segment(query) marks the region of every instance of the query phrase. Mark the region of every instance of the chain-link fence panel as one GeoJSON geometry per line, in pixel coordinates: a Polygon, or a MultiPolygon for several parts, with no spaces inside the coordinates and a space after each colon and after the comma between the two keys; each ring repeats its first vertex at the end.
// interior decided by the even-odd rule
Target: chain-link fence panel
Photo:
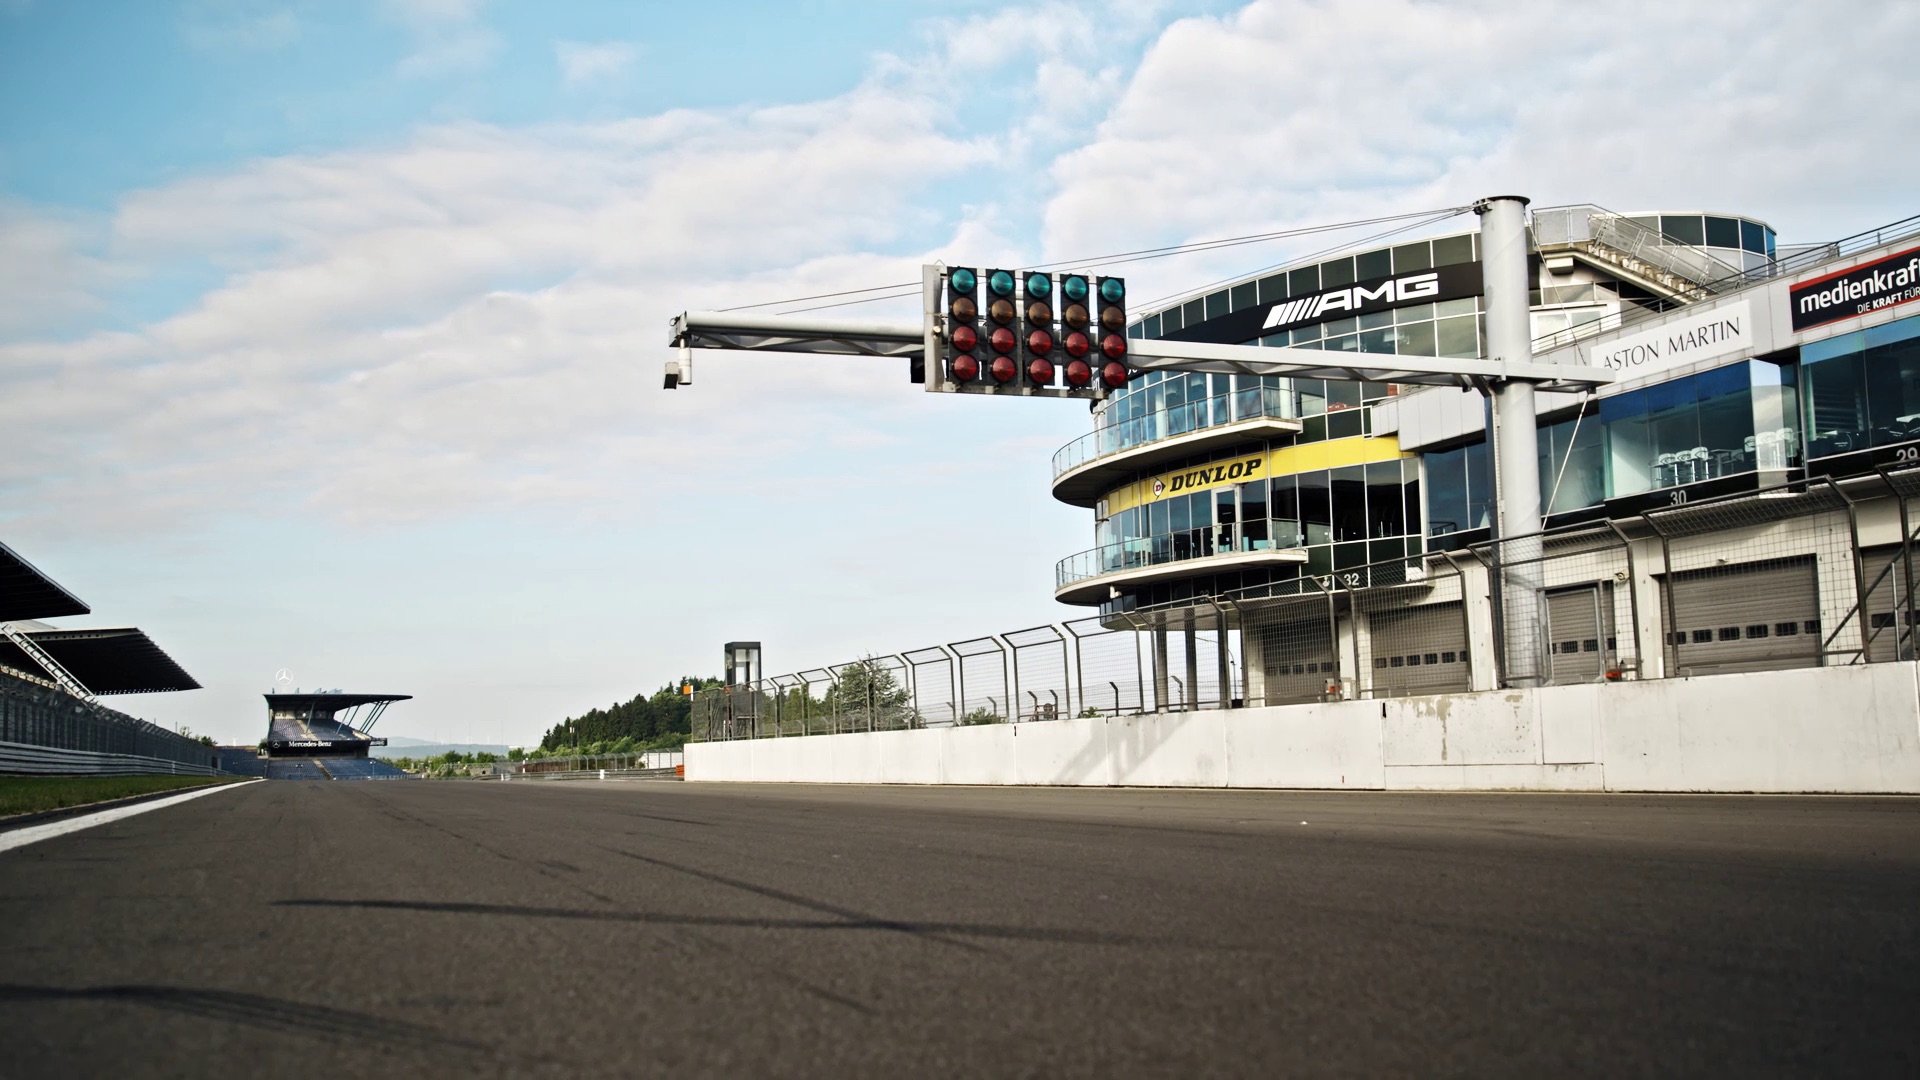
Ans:
{"type": "Polygon", "coordinates": [[[1895,533],[1890,544],[1873,543],[1862,548],[1868,631],[1868,649],[1874,661],[1909,660],[1916,659],[1915,636],[1920,633],[1920,618],[1916,618],[1914,573],[1916,569],[1916,544],[1920,544],[1920,474],[1920,466],[1895,469],[1882,468],[1878,471],[1895,501],[1895,533]]]}
{"type": "Polygon", "coordinates": [[[1147,694],[1141,635],[1129,628],[1117,629],[1108,628],[1098,616],[1062,624],[1071,638],[1078,696],[1076,716],[1114,716],[1138,714],[1147,710],[1147,694]]]}
{"type": "Polygon", "coordinates": [[[946,647],[956,656],[959,691],[960,724],[965,725],[1003,722],[1013,718],[1006,649],[997,638],[991,636],[953,643],[946,647]]]}
{"type": "Polygon", "coordinates": [[[908,665],[914,712],[923,726],[936,727],[957,725],[960,719],[954,657],[943,648],[936,646],[906,651],[902,656],[908,665]]]}
{"type": "Polygon", "coordinates": [[[1471,553],[1485,569],[1492,591],[1494,657],[1500,683],[1507,686],[1561,684],[1619,679],[1639,670],[1641,651],[1634,633],[1636,594],[1631,585],[1636,578],[1630,539],[1610,523],[1602,522],[1473,546],[1471,553]]]}
{"type": "Polygon", "coordinates": [[[1245,704],[1254,707],[1322,701],[1340,695],[1341,667],[1338,658],[1338,623],[1334,595],[1322,590],[1310,594],[1275,597],[1259,597],[1228,601],[1238,620],[1244,668],[1245,704]]]}
{"type": "Polygon", "coordinates": [[[916,720],[908,680],[910,676],[907,663],[897,655],[868,657],[830,668],[834,677],[833,702],[842,730],[853,731],[897,730],[921,726],[916,720]]]}
{"type": "Polygon", "coordinates": [[[1659,537],[1663,571],[1660,582],[1666,675],[1683,677],[1862,662],[1873,658],[1859,603],[1865,586],[1852,503],[1835,483],[1818,479],[1745,496],[1651,511],[1640,519],[1659,537]]]}
{"type": "Polygon", "coordinates": [[[1012,688],[1016,720],[1027,721],[1058,719],[1072,714],[1072,705],[1067,638],[1056,626],[1046,625],[1000,634],[1011,650],[1012,688]]]}
{"type": "Polygon", "coordinates": [[[1369,574],[1369,580],[1399,579],[1352,592],[1349,597],[1353,628],[1352,661],[1354,691],[1360,696],[1381,697],[1462,692],[1471,689],[1471,637],[1460,568],[1443,557],[1401,560],[1368,569],[1382,572],[1369,574]]]}

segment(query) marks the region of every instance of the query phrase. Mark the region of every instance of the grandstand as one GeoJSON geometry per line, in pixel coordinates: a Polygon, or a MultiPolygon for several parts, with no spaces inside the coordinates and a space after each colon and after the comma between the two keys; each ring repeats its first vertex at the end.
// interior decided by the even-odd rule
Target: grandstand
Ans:
{"type": "Polygon", "coordinates": [[[0,542],[0,774],[103,774],[182,773],[210,775],[218,771],[218,752],[199,741],[105,706],[100,697],[192,690],[201,686],[144,632],[132,627],[78,628],[56,627],[39,620],[91,614],[90,606],[0,542]]]}
{"type": "Polygon", "coordinates": [[[352,694],[336,690],[311,693],[267,693],[269,725],[264,745],[265,757],[254,764],[269,779],[303,780],[407,778],[405,771],[370,756],[370,748],[387,743],[371,731],[391,703],[410,699],[411,695],[383,694],[352,694]]]}

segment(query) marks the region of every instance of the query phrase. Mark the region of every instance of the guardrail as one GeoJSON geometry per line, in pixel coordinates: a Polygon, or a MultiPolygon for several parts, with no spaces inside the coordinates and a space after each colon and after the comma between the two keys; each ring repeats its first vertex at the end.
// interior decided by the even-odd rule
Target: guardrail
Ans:
{"type": "Polygon", "coordinates": [[[0,741],[0,775],[72,775],[77,774],[111,776],[167,774],[197,776],[223,776],[218,769],[170,760],[139,755],[107,753],[52,748],[0,741]]]}

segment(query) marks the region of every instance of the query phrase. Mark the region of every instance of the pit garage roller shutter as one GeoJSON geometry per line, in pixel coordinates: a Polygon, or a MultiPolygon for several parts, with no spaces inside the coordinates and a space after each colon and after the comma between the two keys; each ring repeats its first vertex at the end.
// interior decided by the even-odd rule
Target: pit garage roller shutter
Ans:
{"type": "Polygon", "coordinates": [[[1466,635],[1461,602],[1453,601],[1398,610],[1373,612],[1368,619],[1372,657],[1372,689],[1377,697],[1466,691],[1471,687],[1466,635]]]}
{"type": "Polygon", "coordinates": [[[1616,652],[1612,583],[1599,582],[1548,592],[1549,682],[1557,684],[1592,682],[1601,680],[1612,665],[1616,652]]]}
{"type": "MultiPolygon", "coordinates": [[[[1861,552],[1867,599],[1866,604],[1870,659],[1875,662],[1915,659],[1914,636],[1916,627],[1909,601],[1916,595],[1907,578],[1908,562],[1899,545],[1865,549],[1861,552]]],[[[1913,560],[1916,569],[1920,569],[1920,555],[1913,560]]]]}
{"type": "Polygon", "coordinates": [[[1312,619],[1262,626],[1259,632],[1265,703],[1271,705],[1319,701],[1324,699],[1328,682],[1338,676],[1326,617],[1312,619]]]}
{"type": "Polygon", "coordinates": [[[1668,635],[1669,653],[1679,674],[1705,675],[1820,666],[1822,649],[1816,568],[1812,557],[1802,557],[1677,573],[1662,588],[1671,590],[1670,608],[1675,627],[1668,635]]]}

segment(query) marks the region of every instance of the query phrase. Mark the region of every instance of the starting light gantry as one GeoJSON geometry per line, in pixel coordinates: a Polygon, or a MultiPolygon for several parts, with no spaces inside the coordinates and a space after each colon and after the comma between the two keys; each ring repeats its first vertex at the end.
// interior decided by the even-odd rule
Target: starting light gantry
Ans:
{"type": "Polygon", "coordinates": [[[1452,386],[1479,390],[1493,400],[1492,438],[1498,494],[1494,513],[1497,535],[1517,541],[1501,574],[1508,601],[1509,677],[1515,686],[1538,683],[1545,658],[1531,655],[1533,643],[1545,640],[1538,566],[1526,557],[1542,530],[1535,391],[1588,391],[1614,381],[1608,369],[1574,364],[1543,364],[1533,361],[1527,277],[1529,250],[1524,196],[1494,196],[1474,204],[1481,217],[1487,358],[1452,359],[1126,337],[1125,281],[1091,274],[923,266],[923,317],[919,323],[688,311],[672,319],[670,343],[679,353],[666,364],[665,389],[692,384],[692,349],[717,349],[906,358],[912,379],[930,392],[1101,399],[1144,371],[1161,370],[1452,386]]]}
{"type": "Polygon", "coordinates": [[[1125,280],[1082,273],[1052,274],[961,268],[932,264],[923,267],[924,312],[922,321],[826,318],[719,311],[689,311],[673,317],[668,343],[679,352],[666,364],[664,389],[692,386],[692,350],[754,351],[906,359],[912,380],[931,392],[1100,399],[1144,372],[1158,370],[1466,387],[1488,391],[1505,381],[1523,381],[1543,390],[1577,392],[1613,381],[1608,369],[1533,363],[1531,356],[1454,359],[1126,337],[1125,280]],[[1067,306],[1056,321],[1047,298],[1057,288],[1067,306]]]}

